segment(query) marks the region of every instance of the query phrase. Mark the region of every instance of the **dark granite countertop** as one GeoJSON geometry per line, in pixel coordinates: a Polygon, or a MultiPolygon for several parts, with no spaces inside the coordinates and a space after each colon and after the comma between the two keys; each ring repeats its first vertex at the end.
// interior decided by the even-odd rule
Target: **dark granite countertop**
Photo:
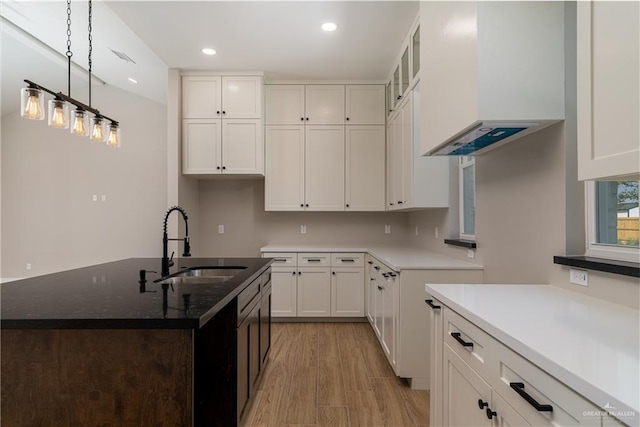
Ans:
{"type": "Polygon", "coordinates": [[[161,276],[156,273],[148,273],[144,293],[140,293],[139,274],[140,269],[159,271],[161,266],[160,258],[132,258],[123,260],[20,280],[0,285],[1,328],[6,329],[69,329],[92,328],[126,329],[139,328],[196,329],[202,326],[268,268],[273,260],[266,258],[177,258],[171,270],[172,274],[184,268],[202,266],[247,266],[244,271],[223,283],[215,284],[175,284],[164,292],[160,283],[153,282],[161,276]],[[184,294],[189,294],[189,310],[184,309],[184,294]],[[166,292],[166,305],[162,302],[166,292]]]}

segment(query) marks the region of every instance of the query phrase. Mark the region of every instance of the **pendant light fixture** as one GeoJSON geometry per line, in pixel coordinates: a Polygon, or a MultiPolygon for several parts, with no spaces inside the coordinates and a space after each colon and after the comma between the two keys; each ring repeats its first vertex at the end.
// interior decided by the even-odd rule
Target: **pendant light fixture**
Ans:
{"type": "Polygon", "coordinates": [[[67,50],[66,54],[68,63],[68,89],[67,94],[52,91],[30,80],[24,80],[29,86],[21,90],[21,117],[33,120],[44,120],[44,92],[54,95],[54,99],[48,101],[48,125],[55,128],[69,129],[73,135],[90,136],[91,141],[106,142],[108,146],[119,147],[121,142],[120,127],[117,121],[103,114],[91,105],[92,87],[92,0],[88,0],[88,33],[89,51],[88,58],[89,98],[89,106],[71,97],[71,59],[73,55],[71,48],[71,0],[67,0],[67,50]],[[70,104],[75,107],[70,117],[69,108],[70,104]],[[91,112],[93,117],[88,116],[91,112]]]}

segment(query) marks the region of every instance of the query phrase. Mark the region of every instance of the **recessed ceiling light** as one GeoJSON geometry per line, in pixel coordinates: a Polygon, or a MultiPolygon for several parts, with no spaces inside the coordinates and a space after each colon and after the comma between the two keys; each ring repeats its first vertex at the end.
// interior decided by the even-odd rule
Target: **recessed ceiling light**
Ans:
{"type": "Polygon", "coordinates": [[[329,22],[322,24],[321,29],[328,32],[334,31],[337,29],[337,25],[334,23],[329,22]]]}
{"type": "Polygon", "coordinates": [[[138,81],[130,77],[128,79],[131,83],[136,84],[138,84],[138,81]]]}
{"type": "Polygon", "coordinates": [[[216,53],[216,51],[214,49],[210,48],[203,48],[201,52],[207,55],[215,55],[216,53]]]}

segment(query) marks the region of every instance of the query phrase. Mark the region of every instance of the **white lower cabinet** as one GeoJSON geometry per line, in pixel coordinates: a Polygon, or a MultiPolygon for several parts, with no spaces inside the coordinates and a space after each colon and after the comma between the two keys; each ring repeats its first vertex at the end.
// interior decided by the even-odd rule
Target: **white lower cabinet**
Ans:
{"type": "Polygon", "coordinates": [[[297,313],[298,317],[327,317],[331,315],[331,296],[330,292],[331,288],[329,269],[321,267],[304,267],[298,269],[297,313]]]}
{"type": "Polygon", "coordinates": [[[431,321],[431,400],[430,407],[431,425],[438,426],[601,426],[603,421],[600,415],[602,410],[570,388],[481,329],[435,299],[428,297],[428,301],[438,308],[432,308],[431,321]]]}
{"type": "Polygon", "coordinates": [[[274,258],[272,269],[272,317],[363,317],[365,313],[364,254],[352,253],[322,253],[312,252],[289,253],[265,252],[262,257],[274,258]]]}

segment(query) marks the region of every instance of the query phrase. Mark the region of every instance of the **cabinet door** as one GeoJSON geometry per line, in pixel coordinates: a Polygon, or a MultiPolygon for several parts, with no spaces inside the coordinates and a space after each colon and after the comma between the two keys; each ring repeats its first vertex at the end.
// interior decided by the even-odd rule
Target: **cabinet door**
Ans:
{"type": "Polygon", "coordinates": [[[405,188],[403,184],[404,169],[405,163],[403,145],[404,141],[403,136],[404,125],[403,127],[403,113],[401,109],[394,117],[391,131],[393,132],[390,148],[390,156],[392,176],[391,176],[393,188],[392,193],[394,199],[390,200],[391,206],[394,209],[398,209],[402,208],[405,200],[405,188]]]}
{"type": "Polygon", "coordinates": [[[404,96],[407,92],[409,88],[410,73],[409,68],[409,46],[406,46],[401,57],[401,95],[404,96]]]}
{"type": "Polygon", "coordinates": [[[305,114],[305,85],[266,85],[266,100],[265,104],[266,112],[266,125],[297,125],[304,122],[305,114]]]}
{"type": "Polygon", "coordinates": [[[623,176],[636,180],[640,178],[640,128],[637,121],[640,116],[640,78],[640,2],[578,2],[577,43],[578,62],[577,73],[578,95],[578,176],[580,180],[611,179],[623,180],[623,176]]]}
{"type": "Polygon", "coordinates": [[[396,155],[394,149],[396,143],[395,140],[395,134],[394,129],[395,123],[392,119],[387,126],[386,131],[387,138],[386,149],[386,190],[387,192],[386,197],[386,209],[391,210],[395,209],[396,196],[395,191],[396,187],[395,182],[395,163],[394,159],[396,155]]]}
{"type": "Polygon", "coordinates": [[[221,118],[221,80],[220,76],[182,76],[182,119],[201,118],[221,118]]]}
{"type": "Polygon", "coordinates": [[[331,273],[331,316],[340,317],[360,317],[364,316],[364,268],[334,268],[331,273]]]}
{"type": "Polygon", "coordinates": [[[385,125],[385,87],[382,85],[346,85],[346,124],[355,125],[385,125]]]}
{"type": "Polygon", "coordinates": [[[305,159],[304,138],[304,126],[266,126],[266,133],[265,191],[265,211],[280,211],[303,210],[304,196],[304,163],[305,159]]]}
{"type": "Polygon", "coordinates": [[[222,118],[251,118],[258,119],[262,118],[262,77],[256,76],[224,76],[222,79],[222,118]]]}
{"type": "Polygon", "coordinates": [[[255,396],[257,383],[262,367],[262,363],[260,345],[260,324],[261,310],[262,306],[259,300],[249,316],[250,322],[249,357],[250,365],[249,369],[250,377],[250,388],[249,397],[252,398],[255,396]]]}
{"type": "Polygon", "coordinates": [[[345,185],[345,147],[344,126],[305,126],[305,136],[305,209],[313,211],[343,211],[345,207],[344,189],[345,185]]]}
{"type": "Polygon", "coordinates": [[[396,354],[396,324],[397,320],[396,311],[396,304],[397,302],[395,288],[395,283],[383,279],[382,302],[382,329],[382,346],[392,366],[395,369],[397,363],[396,354]]]}
{"type": "Polygon", "coordinates": [[[371,325],[374,326],[374,331],[375,329],[376,305],[376,298],[378,290],[377,290],[375,278],[371,272],[372,268],[368,266],[369,273],[366,279],[367,299],[367,317],[371,325]]]}
{"type": "Polygon", "coordinates": [[[491,387],[444,343],[443,360],[443,425],[450,426],[488,427],[493,424],[486,415],[486,407],[481,409],[478,402],[491,404],[491,387]]]}
{"type": "MultiPolygon", "coordinates": [[[[495,425],[498,427],[504,427],[515,426],[522,427],[535,425],[530,423],[512,407],[497,393],[493,389],[492,393],[491,410],[496,413],[495,418],[495,425]]],[[[536,424],[535,427],[542,427],[544,424],[536,424]]],[[[553,425],[549,423],[550,426],[553,425]]]]}
{"type": "Polygon", "coordinates": [[[412,35],[411,42],[412,53],[411,57],[412,69],[412,79],[415,79],[418,75],[420,68],[420,26],[418,25],[412,35]]]}
{"type": "Polygon", "coordinates": [[[345,89],[344,85],[307,85],[305,89],[305,122],[312,125],[325,124],[333,125],[345,123],[345,89]]]}
{"type": "Polygon", "coordinates": [[[185,119],[182,124],[182,174],[215,174],[221,172],[221,120],[215,119],[210,120],[198,119],[185,119]]]}
{"type": "Polygon", "coordinates": [[[223,173],[244,174],[263,174],[263,157],[264,147],[262,122],[258,119],[226,119],[222,121],[222,167],[223,173]]]}
{"type": "Polygon", "coordinates": [[[428,297],[433,307],[428,306],[430,331],[429,353],[431,358],[429,368],[430,390],[433,390],[430,394],[430,425],[435,426],[439,426],[443,425],[442,418],[442,371],[443,333],[443,322],[442,313],[443,307],[441,303],[433,298],[428,297]]]}
{"type": "Polygon", "coordinates": [[[400,63],[395,68],[393,74],[393,98],[392,102],[394,107],[398,105],[399,101],[402,97],[401,79],[400,74],[400,63]]]}
{"type": "Polygon", "coordinates": [[[396,149],[399,149],[401,153],[398,158],[400,162],[400,172],[397,178],[401,184],[401,190],[398,202],[403,208],[413,207],[413,176],[414,168],[413,161],[414,157],[413,149],[412,106],[411,92],[405,98],[401,107],[401,112],[398,116],[400,120],[401,132],[401,141],[399,145],[396,149]]]}
{"type": "Polygon", "coordinates": [[[386,178],[385,161],[385,126],[346,126],[346,133],[345,208],[351,211],[385,211],[385,182],[386,178]]]}
{"type": "Polygon", "coordinates": [[[382,339],[383,335],[383,322],[384,318],[383,305],[383,299],[384,297],[381,277],[377,273],[374,281],[376,295],[375,298],[375,309],[374,326],[374,330],[381,341],[382,339]]]}
{"type": "Polygon", "coordinates": [[[298,293],[297,297],[298,313],[298,317],[329,317],[331,314],[330,303],[331,305],[330,291],[331,287],[329,269],[320,267],[308,267],[306,268],[300,268],[298,272],[298,293]]]}
{"type": "Polygon", "coordinates": [[[237,413],[238,423],[241,419],[250,397],[251,382],[250,375],[250,335],[251,323],[249,317],[237,328],[237,413]]]}
{"type": "Polygon", "coordinates": [[[271,275],[272,290],[271,297],[271,313],[272,317],[293,317],[297,316],[297,272],[295,268],[289,268],[273,267],[271,275]]]}
{"type": "Polygon", "coordinates": [[[271,285],[270,282],[266,285],[268,291],[262,293],[260,316],[260,354],[261,366],[264,367],[267,361],[271,343],[271,325],[272,311],[271,304],[272,298],[271,285]]]}

